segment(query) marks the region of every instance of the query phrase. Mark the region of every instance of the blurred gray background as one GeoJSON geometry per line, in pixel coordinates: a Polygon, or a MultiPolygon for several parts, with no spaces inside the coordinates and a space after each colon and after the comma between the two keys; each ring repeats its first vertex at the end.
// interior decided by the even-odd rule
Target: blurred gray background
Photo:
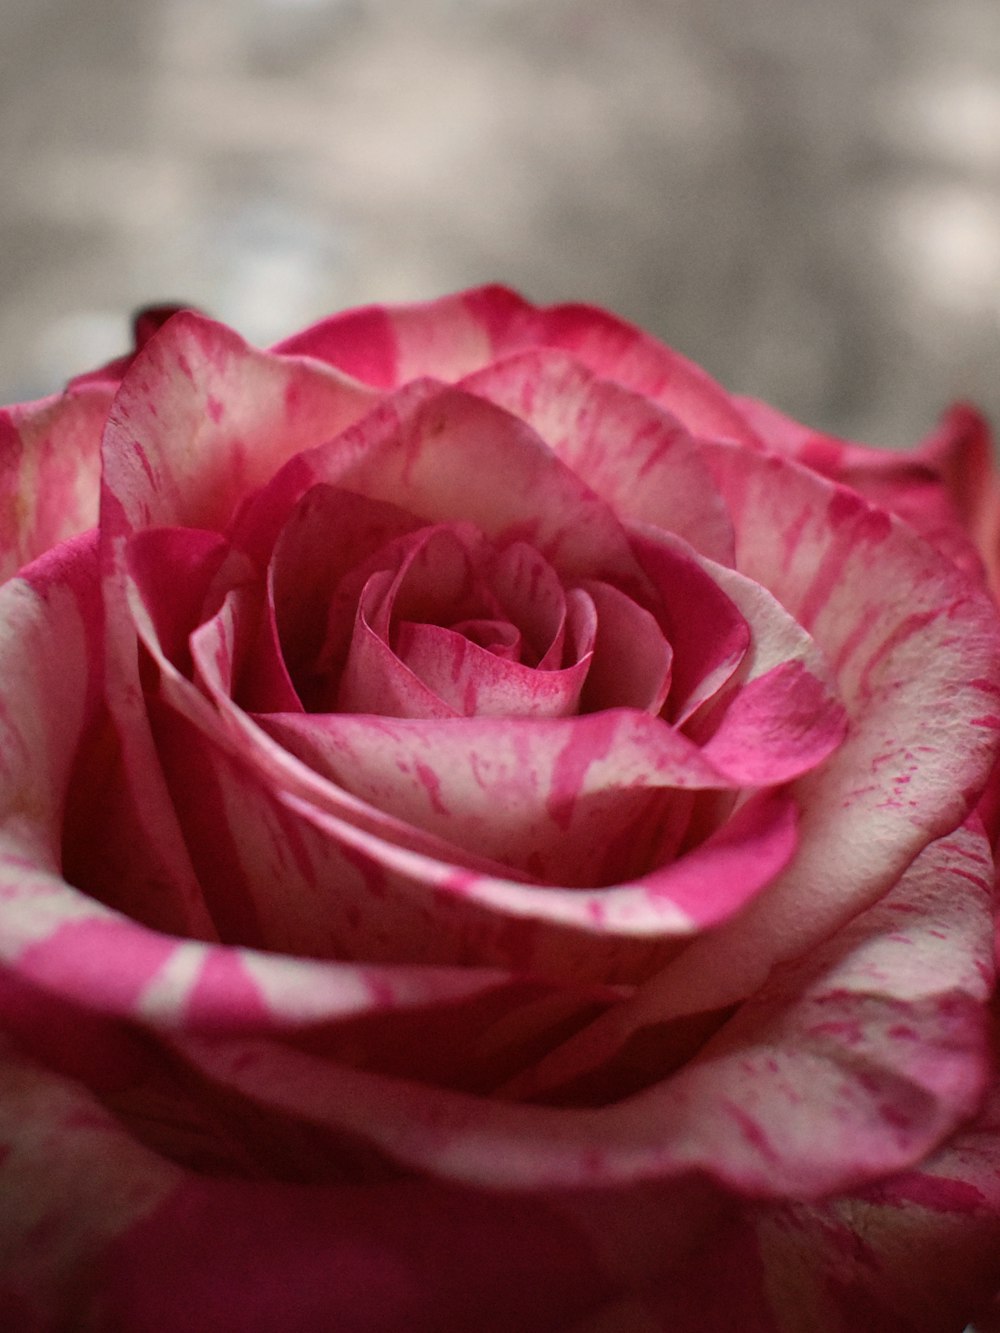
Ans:
{"type": "Polygon", "coordinates": [[[124,348],[131,309],[147,302],[188,300],[265,344],[334,309],[371,300],[420,298],[494,278],[538,300],[585,299],[613,308],[699,360],[732,389],[759,394],[814,425],[882,443],[910,443],[953,397],[974,398],[1000,422],[1000,6],[991,0],[389,0],[0,0],[0,401],[37,395],[124,348]]]}

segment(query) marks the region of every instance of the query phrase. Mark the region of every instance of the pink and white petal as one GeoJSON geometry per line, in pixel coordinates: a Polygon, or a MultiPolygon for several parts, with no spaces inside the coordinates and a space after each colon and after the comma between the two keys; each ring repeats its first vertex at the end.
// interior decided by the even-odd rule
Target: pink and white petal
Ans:
{"type": "Polygon", "coordinates": [[[637,708],[655,715],[660,713],[671,688],[672,649],[652,614],[612,585],[596,581],[585,581],[582,590],[593,604],[596,615],[596,637],[584,692],[583,708],[587,711],[620,707],[637,708]],[[622,644],[628,644],[628,652],[622,652],[622,644]]]}
{"type": "MultiPolygon", "coordinates": [[[[9,980],[35,989],[50,1000],[72,1006],[78,1015],[138,1021],[148,1029],[212,1036],[282,1034],[370,1015],[391,1029],[397,1013],[411,1009],[448,1011],[483,996],[495,996],[495,1005],[524,1003],[522,979],[497,968],[330,963],[184,939],[151,930],[74,889],[56,875],[32,868],[27,857],[5,846],[0,862],[5,908],[1,958],[9,980]]],[[[64,1015],[46,1024],[48,1035],[73,1032],[64,1015]]],[[[595,988],[578,998],[579,1005],[599,1003],[602,996],[595,988]]],[[[16,1010],[5,1009],[5,1023],[16,1028],[16,1010]]]]}
{"type": "Polygon", "coordinates": [[[966,895],[966,865],[991,865],[983,837],[967,829],[932,846],[892,897],[800,965],[785,969],[678,1074],[617,1104],[572,1110],[483,1099],[346,1069],[267,1043],[182,1041],[183,1055],[211,1082],[249,1099],[276,1122],[306,1120],[323,1133],[357,1135],[401,1162],[445,1178],[505,1189],[614,1186],[703,1172],[738,1192],[761,1198],[820,1198],[915,1167],[977,1109],[989,1071],[986,1005],[992,981],[992,881],[966,895]]]}
{"type": "Polygon", "coordinates": [[[559,668],[566,660],[566,651],[574,658],[582,654],[581,641],[589,638],[589,615],[581,615],[578,607],[578,618],[588,623],[587,633],[571,635],[571,644],[566,646],[567,620],[567,594],[556,573],[535,548],[523,542],[514,542],[496,554],[491,571],[492,587],[507,615],[524,633],[527,651],[537,665],[545,669],[559,668]]]}
{"type": "Polygon", "coordinates": [[[266,586],[256,597],[256,632],[251,649],[238,656],[237,673],[233,689],[234,698],[246,709],[259,709],[265,711],[304,711],[304,706],[285,659],[277,621],[272,582],[268,579],[266,586]]]}
{"type": "Polygon", "coordinates": [[[373,394],[322,366],[255,350],[224,326],[188,311],[176,315],[146,344],[127,371],[110,412],[104,442],[103,506],[102,525],[110,539],[149,526],[224,527],[241,501],[270,478],[291,457],[340,433],[373,406],[373,394]]]}
{"type": "Polygon", "coordinates": [[[552,449],[627,521],[646,523],[677,534],[703,553],[725,563],[733,563],[732,525],[694,438],[679,420],[647,397],[605,379],[599,379],[580,362],[552,348],[537,348],[511,355],[464,379],[463,386],[503,407],[530,423],[552,449]]]}
{"type": "Polygon", "coordinates": [[[174,528],[155,528],[141,531],[128,541],[125,556],[129,575],[155,628],[156,637],[165,655],[186,675],[191,669],[190,637],[193,629],[201,623],[210,588],[230,552],[228,544],[219,534],[200,529],[174,528]]]}
{"type": "Polygon", "coordinates": [[[817,432],[790,419],[768,405],[751,400],[741,400],[741,406],[769,446],[813,470],[864,495],[869,501],[900,516],[953,562],[974,577],[981,577],[982,565],[977,549],[983,554],[996,547],[989,540],[997,531],[987,497],[996,498],[996,484],[992,474],[992,446],[988,424],[973,409],[956,406],[945,415],[936,431],[916,449],[903,453],[861,445],[817,432]]]}
{"type": "MultiPolygon", "coordinates": [[[[184,1165],[215,1158],[254,1163],[254,1135],[233,1108],[220,1107],[160,1064],[163,1053],[153,1034],[173,1032],[219,1040],[233,1036],[288,1036],[325,1061],[488,1096],[542,1053],[588,1023],[621,998],[622,989],[598,984],[554,984],[496,970],[462,968],[399,968],[284,960],[251,951],[172,940],[106,914],[63,924],[58,934],[25,951],[11,967],[0,967],[0,1001],[5,1035],[53,1071],[82,1081],[133,1124],[146,1143],[184,1165]],[[84,946],[89,948],[89,978],[82,967],[84,946]],[[201,1127],[185,1141],[183,1125],[201,1127]]],[[[253,1174],[266,1174],[270,1163],[260,1153],[253,1174]]]]}
{"type": "Polygon", "coordinates": [[[722,720],[703,747],[704,757],[733,780],[752,785],[771,785],[797,779],[824,763],[843,741],[847,727],[846,711],[826,679],[811,672],[801,659],[793,659],[777,665],[741,685],[725,709],[722,720]]]}
{"type": "Polygon", "coordinates": [[[778,968],[765,986],[674,1080],[671,1096],[702,1107],[700,1152],[711,1155],[716,1175],[745,1193],[779,1191],[807,1198],[916,1164],[977,1110],[990,1074],[988,1003],[994,979],[992,944],[993,864],[982,832],[966,827],[930,845],[900,880],[899,884],[878,904],[800,962],[778,968]]]}
{"type": "MultiPolygon", "coordinates": [[[[400,661],[459,717],[570,717],[578,712],[581,694],[587,681],[592,654],[588,650],[580,660],[562,669],[542,670],[502,657],[459,632],[436,625],[405,625],[398,647],[400,661]]],[[[369,707],[368,712],[398,716],[395,710],[369,707]]]]}
{"type": "Polygon", "coordinates": [[[497,285],[419,303],[386,306],[374,305],[336,314],[277,344],[273,350],[285,355],[307,356],[329,364],[381,390],[394,390],[413,380],[427,376],[452,382],[495,359],[497,337],[502,337],[505,325],[529,319],[533,309],[518,295],[497,285]]]}
{"type": "MultiPolygon", "coordinates": [[[[623,1244],[637,1208],[597,1202],[488,1195],[431,1181],[379,1179],[361,1184],[296,1186],[252,1179],[275,1152],[272,1142],[250,1142],[245,1160],[251,1179],[238,1182],[191,1174],[136,1141],[116,1116],[77,1083],[5,1050],[0,1065],[0,1309],[11,1328],[85,1327],[100,1330],[173,1328],[236,1321],[242,1329],[277,1325],[305,1330],[330,1320],[339,1328],[465,1329],[487,1309],[497,1314],[493,1328],[535,1328],[541,1333],[626,1296],[635,1270],[652,1246],[635,1237],[623,1244]],[[527,1292],[512,1291],[509,1276],[513,1254],[519,1271],[535,1274],[527,1292]],[[274,1241],[264,1253],[259,1242],[265,1231],[274,1241]]],[[[680,1246],[693,1229],[693,1200],[687,1195],[665,1207],[646,1203],[638,1216],[655,1225],[657,1238],[676,1234],[680,1246]]],[[[192,1128],[212,1130],[213,1104],[204,1092],[192,1128]]],[[[146,1111],[176,1114],[188,1108],[151,1104],[145,1090],[146,1111]]],[[[360,1156],[355,1150],[341,1168],[357,1174],[360,1156]]],[[[135,1099],[126,1120],[143,1111],[135,1099]]]]}
{"type": "Polygon", "coordinates": [[[387,640],[393,598],[399,577],[391,571],[380,571],[370,577],[358,601],[353,632],[343,672],[337,685],[335,703],[336,711],[394,717],[452,717],[460,715],[453,704],[440,696],[394,651],[387,640]]]}
{"type": "Polygon", "coordinates": [[[127,542],[128,597],[142,608],[142,621],[148,637],[182,676],[198,676],[200,646],[208,633],[217,656],[212,670],[225,676],[230,693],[249,704],[265,708],[301,710],[302,706],[284,665],[268,588],[245,556],[233,550],[222,535],[202,529],[156,528],[140,531],[127,542]],[[231,617],[231,632],[227,639],[208,629],[220,613],[216,609],[220,601],[231,617]]]}
{"type": "Polygon", "coordinates": [[[960,824],[980,793],[995,758],[1000,721],[995,707],[1000,678],[1000,626],[988,597],[903,523],[855,495],[784,459],[706,445],[736,521],[740,571],[770,591],[815,640],[831,664],[849,720],[848,736],[820,769],[799,779],[794,790],[804,812],[799,853],[787,872],[734,923],[695,943],[671,971],[660,1001],[676,1013],[710,1011],[753,992],[778,961],[803,954],[884,893],[927,844],[960,824]]]}
{"type": "MultiPolygon", "coordinates": [[[[633,1275],[631,1304],[611,1330],[686,1333],[728,1328],[745,1333],[962,1333],[992,1333],[989,1296],[1000,1284],[1000,1206],[996,1186],[1000,1155],[995,1112],[958,1133],[945,1149],[914,1170],[863,1191],[812,1204],[743,1203],[721,1208],[677,1260],[669,1247],[648,1256],[633,1275]]],[[[633,1235],[644,1237],[647,1228],[633,1224],[633,1235]]],[[[619,1196],[611,1195],[608,1210],[613,1215],[619,1196]]]]}
{"type": "Polygon", "coordinates": [[[5,694],[0,702],[0,826],[35,848],[45,867],[53,870],[59,861],[63,805],[79,740],[99,716],[101,687],[102,634],[96,542],[92,532],[69,540],[48,552],[0,588],[0,676],[5,694]]]}
{"type": "MultiPolygon", "coordinates": [[[[769,884],[788,863],[796,844],[795,807],[786,795],[761,794],[697,849],[633,881],[590,890],[524,883],[498,868],[461,867],[471,857],[458,851],[450,864],[357,831],[301,797],[288,793],[282,802],[310,825],[360,852],[364,860],[379,868],[379,880],[393,904],[432,899],[435,930],[425,934],[422,914],[409,923],[406,938],[396,934],[393,959],[403,946],[414,960],[430,958],[444,962],[471,956],[482,964],[507,967],[555,980],[587,980],[634,985],[676,957],[687,936],[734,913],[769,884]]],[[[670,824],[661,820],[655,830],[661,838],[670,824]]]]}
{"type": "Polygon", "coordinates": [[[48,553],[0,590],[0,673],[4,679],[3,763],[0,767],[0,838],[4,907],[0,928],[0,954],[8,960],[57,931],[63,923],[102,909],[64,884],[58,872],[101,866],[141,913],[144,909],[193,934],[213,934],[196,886],[172,879],[153,855],[134,842],[134,810],[106,789],[117,773],[115,746],[107,744],[106,723],[100,704],[101,629],[95,541],[92,535],[76,538],[48,553]],[[111,858],[103,836],[110,824],[125,846],[121,853],[111,858]]]}
{"type": "MultiPolygon", "coordinates": [[[[987,1005],[995,973],[991,938],[993,865],[988,846],[977,828],[964,828],[928,847],[886,898],[805,959],[779,968],[662,1093],[705,1108],[699,1152],[715,1153],[716,1173],[729,1185],[746,1193],[768,1192],[784,1178],[789,1193],[801,1197],[822,1193],[824,1174],[839,1170],[847,1182],[877,1176],[881,1153],[890,1172],[919,1159],[976,1109],[989,1073],[987,1005]]],[[[633,1070],[639,1050],[667,1045],[660,979],[655,978],[548,1057],[515,1085],[519,1095],[553,1094],[572,1102],[575,1090],[593,1085],[595,1070],[604,1070],[603,1086],[613,1085],[615,1069],[633,1070]]]]}
{"type": "Polygon", "coordinates": [[[316,485],[306,492],[282,525],[268,565],[268,597],[273,606],[273,629],[290,676],[305,693],[312,708],[324,682],[316,680],[317,663],[324,646],[324,637],[349,641],[358,589],[345,596],[339,584],[350,571],[366,565],[377,552],[420,527],[420,520],[395,505],[371,500],[352,492],[326,485],[316,485]],[[336,618],[344,622],[341,632],[329,622],[336,618]]]}
{"type": "Polygon", "coordinates": [[[642,562],[664,590],[669,635],[675,642],[679,697],[671,700],[671,716],[693,737],[703,739],[705,757],[736,784],[773,785],[801,776],[826,758],[842,740],[846,719],[824,653],[766,589],[738,572],[700,556],[671,534],[638,527],[632,535],[642,562]],[[710,655],[692,632],[692,625],[704,629],[710,655]],[[729,625],[718,612],[729,612],[729,625]]]}
{"type": "Polygon", "coordinates": [[[695,435],[728,439],[753,448],[760,441],[736,402],[704,369],[635,326],[606,311],[583,304],[567,304],[532,310],[531,319],[495,338],[499,354],[534,346],[556,347],[567,351],[595,373],[657,403],[675,416],[695,435]]]}
{"type": "Polygon", "coordinates": [[[281,525],[305,492],[318,483],[328,483],[399,507],[431,523],[467,522],[504,546],[519,541],[535,546],[562,577],[608,577],[630,590],[646,586],[617,519],[610,507],[562,462],[529,426],[482,398],[423,379],[407,385],[329,443],[301,453],[287,463],[236,519],[230,536],[234,544],[266,560],[281,525]]]}
{"type": "Polygon", "coordinates": [[[938,1152],[913,1169],[862,1190],[822,1202],[746,1209],[741,1234],[757,1260],[762,1281],[747,1301],[747,1311],[769,1312],[776,1333],[795,1333],[804,1326],[830,1333],[933,1333],[970,1326],[980,1333],[992,1330],[992,1299],[1000,1285],[1000,1106],[995,1088],[985,1109],[972,1124],[959,1130],[938,1152]]]}
{"type": "MultiPolygon", "coordinates": [[[[434,399],[441,391],[441,383],[421,379],[386,397],[377,399],[375,404],[357,423],[326,442],[303,450],[292,457],[258,490],[244,497],[228,525],[227,534],[234,547],[249,556],[258,567],[265,568],[284,528],[308,492],[319,486],[346,494],[357,493],[357,489],[343,480],[359,457],[363,458],[382,441],[394,439],[425,403],[434,399]]],[[[400,513],[407,512],[393,501],[379,501],[386,512],[393,506],[400,513]]],[[[423,526],[425,520],[418,519],[414,526],[423,526]]]]}
{"type": "Polygon", "coordinates": [[[139,529],[156,526],[224,526],[237,503],[294,453],[329,437],[368,408],[372,395],[322,367],[253,351],[234,332],[190,312],[181,312],[152,337],[128,368],[111,410],[103,444],[101,535],[106,623],[105,667],[107,694],[120,745],[124,782],[137,826],[138,843],[169,880],[182,884],[191,903],[197,902],[197,887],[152,742],[138,678],[135,629],[128,604],[125,544],[139,529]]]}
{"type": "Polygon", "coordinates": [[[260,725],[313,769],[368,804],[401,821],[429,831],[469,853],[475,851],[542,882],[583,887],[621,882],[647,872],[658,861],[657,852],[677,792],[729,786],[691,742],[648,714],[620,708],[574,718],[518,720],[486,717],[447,720],[331,715],[261,716],[260,725]]]}
{"type": "Polygon", "coordinates": [[[485,1194],[431,1181],[388,1179],[360,1184],[301,1185],[204,1177],[181,1169],[133,1139],[118,1120],[80,1086],[5,1050],[0,1065],[0,1308],[10,1328],[168,1331],[182,1327],[284,1328],[304,1332],[320,1325],[366,1333],[392,1326],[435,1333],[475,1326],[499,1331],[514,1327],[546,1333],[620,1298],[630,1266],[607,1234],[599,1241],[592,1216],[608,1210],[485,1194]],[[530,1282],[510,1284],[511,1262],[530,1282]]]}
{"type": "Polygon", "coordinates": [[[381,389],[395,388],[424,375],[454,382],[503,357],[537,348],[563,349],[595,373],[653,399],[677,415],[693,431],[753,444],[757,437],[732,399],[704,370],[625,321],[605,311],[585,305],[534,306],[509,289],[491,285],[420,304],[373,306],[332,317],[277,345],[276,351],[319,358],[381,389]]]}
{"type": "Polygon", "coordinates": [[[655,609],[672,652],[670,693],[665,713],[676,726],[681,726],[726,684],[743,661],[751,641],[750,628],[743,614],[715,576],[716,566],[704,563],[687,543],[655,528],[634,526],[629,529],[633,550],[660,597],[655,609]]]}
{"type": "Polygon", "coordinates": [[[96,386],[68,390],[60,396],[0,409],[0,579],[4,579],[63,540],[91,528],[97,522],[100,468],[100,441],[113,395],[113,388],[96,386]]]}
{"type": "Polygon", "coordinates": [[[773,785],[802,776],[827,758],[843,740],[848,720],[826,656],[808,632],[800,626],[767,589],[738,572],[701,558],[702,566],[745,618],[752,638],[736,678],[723,689],[719,701],[709,700],[688,730],[693,736],[708,735],[702,749],[707,758],[735,781],[749,785],[773,785]]]}

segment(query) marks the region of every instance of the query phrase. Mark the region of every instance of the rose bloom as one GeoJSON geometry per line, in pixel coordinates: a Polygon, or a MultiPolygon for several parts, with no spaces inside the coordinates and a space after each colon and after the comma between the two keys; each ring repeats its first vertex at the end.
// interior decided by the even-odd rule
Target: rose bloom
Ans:
{"type": "Polygon", "coordinates": [[[1000,1104],[990,1101],[994,926],[989,780],[1000,726],[1000,627],[976,545],[987,526],[975,495],[988,467],[986,429],[969,409],[956,409],[921,449],[896,456],[829,439],[726,392],[691,363],[611,315],[579,305],[539,309],[496,287],[423,305],[347,312],[263,352],[194,312],[150,312],[137,323],[137,353],[0,417],[3,585],[0,589],[0,1324],[14,1330],[296,1330],[551,1333],[960,1331],[1000,1287],[1000,1104]]]}

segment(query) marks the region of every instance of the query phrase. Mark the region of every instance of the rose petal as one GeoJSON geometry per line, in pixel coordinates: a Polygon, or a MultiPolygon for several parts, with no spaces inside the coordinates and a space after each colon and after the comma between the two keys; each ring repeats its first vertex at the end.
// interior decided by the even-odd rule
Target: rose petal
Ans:
{"type": "Polygon", "coordinates": [[[603,310],[583,305],[561,305],[538,309],[504,287],[488,286],[420,304],[365,308],[329,318],[277,345],[275,351],[317,357],[385,390],[425,375],[454,381],[509,354],[540,347],[563,349],[596,373],[663,404],[694,431],[754,444],[757,437],[729,395],[702,369],[633,326],[603,310]]]}
{"type": "Polygon", "coordinates": [[[111,535],[148,526],[223,527],[241,500],[270,477],[293,455],[335,435],[372,407],[373,395],[323,367],[254,350],[232,331],[188,310],[174,316],[145,346],[128,368],[109,415],[104,444],[104,525],[111,535]]]}
{"type": "MultiPolygon", "coordinates": [[[[396,506],[332,486],[318,485],[308,490],[293,508],[281,528],[268,563],[267,657],[279,661],[310,710],[321,707],[342,669],[354,619],[356,598],[360,590],[350,573],[365,568],[374,555],[422,525],[421,520],[396,506]]],[[[240,700],[246,708],[265,707],[260,694],[250,695],[240,692],[240,700]]],[[[275,703],[269,708],[282,711],[275,703]]]]}
{"type": "MultiPolygon", "coordinates": [[[[557,717],[575,715],[588,673],[591,651],[563,670],[540,670],[503,657],[469,639],[465,634],[432,625],[407,626],[398,648],[401,661],[440,698],[446,702],[458,717],[557,717]]],[[[372,708],[365,710],[383,715],[399,715],[388,709],[372,708]]]]}
{"type": "MultiPolygon", "coordinates": [[[[988,1310],[1000,1283],[1000,1107],[995,1089],[985,1112],[921,1166],[854,1194],[823,1202],[746,1210],[740,1231],[742,1244],[756,1257],[760,1281],[742,1288],[737,1299],[741,1318],[772,1318],[778,1328],[782,1311],[775,1293],[793,1277],[796,1307],[812,1328],[844,1333],[867,1327],[883,1333],[930,1333],[969,1326],[982,1333],[993,1327],[988,1310]]],[[[713,1270],[720,1260],[713,1254],[713,1270]]]]}
{"type": "MultiPolygon", "coordinates": [[[[510,564],[511,547],[498,558],[475,530],[458,524],[427,527],[405,543],[396,572],[380,571],[370,577],[358,597],[355,628],[336,699],[336,711],[395,716],[558,716],[574,714],[587,674],[596,628],[593,604],[579,591],[571,601],[573,638],[578,655],[564,670],[538,670],[517,660],[522,639],[518,627],[500,619],[491,622],[493,635],[506,631],[510,644],[501,656],[482,647],[457,628],[471,616],[506,615],[499,596],[509,593],[504,566],[510,564]],[[494,588],[493,567],[500,564],[500,587],[494,588]]],[[[543,563],[563,612],[556,623],[556,635],[565,638],[566,601],[552,571],[543,563]]],[[[529,625],[538,634],[539,609],[529,615],[529,625]]]]}
{"type": "Polygon", "coordinates": [[[162,876],[179,887],[191,910],[197,912],[198,890],[152,744],[138,681],[135,633],[127,605],[125,554],[127,540],[143,528],[159,526],[223,526],[246,490],[268,477],[292,453],[336,433],[368,407],[371,395],[325,368],[253,351],[234,333],[190,312],[182,312],[167,322],[130,364],[110,411],[103,443],[101,534],[106,630],[105,666],[107,695],[120,747],[123,784],[136,822],[138,843],[162,876]]]}
{"type": "Polygon", "coordinates": [[[5,1042],[0,1054],[0,1282],[0,1305],[10,1328],[33,1329],[79,1326],[76,1319],[89,1302],[94,1266],[110,1243],[149,1215],[169,1196],[181,1173],[129,1139],[110,1114],[77,1087],[13,1053],[5,1042]]]}
{"type": "Polygon", "coordinates": [[[735,922],[692,946],[661,982],[663,1014],[711,1011],[754,992],[777,961],[804,954],[885,891],[926,844],[961,822],[981,790],[992,764],[998,720],[995,714],[1000,638],[994,607],[954,566],[889,514],[791,462],[745,451],[705,446],[736,519],[740,571],[770,591],[815,640],[831,663],[850,722],[847,738],[821,768],[795,784],[803,812],[800,853],[784,875],[735,922]],[[873,560],[878,562],[879,579],[869,577],[873,560]]]}
{"type": "Polygon", "coordinates": [[[735,781],[749,785],[772,785],[802,776],[827,759],[844,738],[848,720],[826,657],[814,639],[790,616],[766,588],[735,571],[698,557],[700,564],[743,617],[751,633],[750,647],[736,672],[688,723],[685,732],[702,741],[703,755],[735,781]]]}
{"type": "Polygon", "coordinates": [[[349,651],[336,695],[335,706],[338,712],[408,717],[452,717],[460,715],[454,705],[443,698],[401,659],[388,642],[388,629],[394,595],[398,586],[399,574],[383,570],[371,576],[359,599],[349,651]]]}
{"type": "Polygon", "coordinates": [[[582,590],[593,605],[596,616],[596,636],[584,690],[582,712],[630,706],[659,715],[671,688],[672,649],[652,614],[618,589],[607,583],[589,580],[584,582],[582,590]],[[622,645],[628,645],[628,652],[622,652],[622,645]]]}
{"type": "Polygon", "coordinates": [[[139,532],[128,543],[126,558],[129,572],[154,623],[157,639],[167,657],[183,672],[189,672],[191,665],[189,639],[193,628],[201,623],[209,590],[229,551],[228,543],[218,534],[196,529],[158,528],[139,532]]]}
{"type": "MultiPolygon", "coordinates": [[[[509,619],[523,631],[527,647],[534,660],[528,663],[546,669],[557,669],[566,663],[567,594],[554,570],[535,548],[523,542],[514,542],[496,554],[491,571],[491,584],[509,619]]],[[[581,631],[570,635],[569,651],[573,660],[589,649],[581,649],[581,631]]]]}
{"type": "Polygon", "coordinates": [[[680,536],[706,555],[731,565],[733,556],[733,528],[711,475],[700,456],[697,442],[677,418],[645,396],[608,379],[598,379],[577,360],[552,348],[537,348],[507,356],[464,379],[461,384],[528,421],[552,449],[626,520],[653,525],[680,536]]]}
{"type": "Polygon", "coordinates": [[[769,447],[862,494],[872,502],[897,514],[965,571],[978,578],[982,576],[982,565],[977,551],[992,549],[980,527],[987,511],[982,499],[994,493],[991,438],[987,422],[972,409],[957,407],[947,414],[938,428],[918,449],[905,453],[863,446],[815,431],[787,417],[768,405],[743,398],[739,404],[769,447]]]}
{"type": "Polygon", "coordinates": [[[6,1051],[0,1061],[0,1231],[0,1306],[14,1327],[164,1330],[208,1325],[311,1330],[319,1325],[371,1333],[391,1326],[437,1333],[468,1328],[536,1330],[542,1333],[632,1302],[647,1274],[662,1269],[665,1244],[675,1264],[706,1231],[720,1205],[704,1188],[680,1188],[666,1197],[502,1196],[435,1182],[385,1177],[360,1184],[298,1184],[213,1178],[184,1171],[129,1137],[122,1124],[81,1087],[6,1051]],[[511,1284],[511,1263],[532,1281],[511,1284]],[[274,1242],[262,1250],[259,1237],[266,1232],[274,1242]]]}
{"type": "Polygon", "coordinates": [[[514,726],[505,718],[471,717],[460,721],[338,715],[260,716],[262,727],[321,774],[377,809],[548,883],[589,886],[625,881],[661,865],[660,845],[671,826],[670,807],[684,791],[730,787],[729,781],[707,763],[698,748],[660,721],[624,708],[566,719],[519,720],[514,726]]]}
{"type": "Polygon", "coordinates": [[[210,1081],[248,1098],[277,1117],[305,1118],[319,1129],[360,1135],[395,1158],[441,1177],[511,1188],[604,1186],[700,1170],[754,1197],[815,1198],[914,1166],[977,1108],[989,1066],[985,1003],[992,985],[992,880],[974,872],[993,867],[983,835],[963,829],[929,848],[889,898],[812,956],[780,972],[696,1058],[671,1078],[615,1105],[569,1111],[473,1098],[393,1079],[370,1077],[259,1041],[220,1046],[185,1040],[183,1052],[210,1081]],[[968,872],[977,880],[977,893],[967,892],[968,872]]]}
{"type": "Polygon", "coordinates": [[[752,635],[745,618],[721,586],[713,568],[704,564],[687,544],[655,529],[634,527],[630,533],[633,550],[660,595],[656,613],[672,651],[671,688],[665,714],[680,727],[730,679],[745,656],[752,635]]]}
{"type": "Polygon", "coordinates": [[[62,540],[92,527],[97,520],[101,436],[114,391],[107,387],[95,386],[66,391],[63,395],[0,410],[0,579],[6,578],[62,540]]]}

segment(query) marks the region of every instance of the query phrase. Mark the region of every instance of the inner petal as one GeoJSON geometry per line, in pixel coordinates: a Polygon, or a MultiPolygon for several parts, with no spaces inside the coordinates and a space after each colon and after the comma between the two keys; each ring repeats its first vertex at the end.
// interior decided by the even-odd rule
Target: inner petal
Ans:
{"type": "Polygon", "coordinates": [[[482,716],[561,717],[578,712],[596,637],[596,615],[592,599],[576,588],[567,596],[548,562],[524,543],[499,550],[472,525],[458,523],[431,526],[395,544],[384,558],[395,560],[395,568],[380,568],[370,575],[359,593],[352,637],[335,697],[335,711],[410,717],[482,716]]]}
{"type": "MultiPolygon", "coordinates": [[[[458,621],[450,627],[451,631],[465,638],[496,656],[509,661],[520,661],[523,642],[520,631],[511,623],[495,619],[481,618],[458,621]]],[[[407,630],[418,629],[410,622],[404,622],[399,629],[399,641],[401,642],[407,630]]]]}
{"type": "Polygon", "coordinates": [[[572,665],[560,670],[540,670],[494,652],[451,627],[406,624],[407,634],[400,644],[399,660],[438,698],[464,717],[565,717],[579,712],[579,704],[591,659],[589,649],[572,665]]]}

